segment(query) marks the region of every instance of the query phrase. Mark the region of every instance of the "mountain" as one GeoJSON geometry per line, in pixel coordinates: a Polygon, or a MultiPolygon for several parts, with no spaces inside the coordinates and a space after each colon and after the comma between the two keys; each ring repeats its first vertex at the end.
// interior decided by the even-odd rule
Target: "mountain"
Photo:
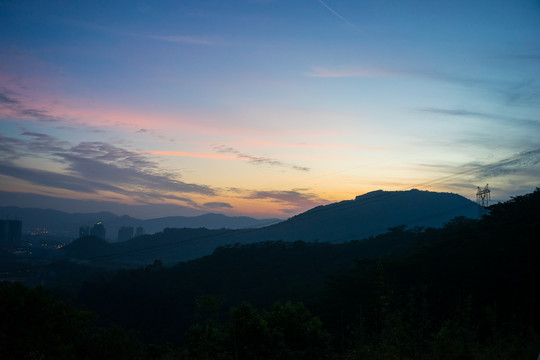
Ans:
{"type": "Polygon", "coordinates": [[[275,218],[265,219],[256,219],[244,216],[231,217],[220,214],[210,213],[202,215],[190,217],[182,216],[167,217],[145,220],[142,225],[148,233],[160,231],[165,228],[196,228],[219,229],[235,229],[258,228],[274,224],[283,221],[280,219],[275,218]]]}
{"type": "MultiPolygon", "coordinates": [[[[337,243],[353,240],[359,240],[384,233],[392,228],[400,229],[404,225],[410,228],[425,227],[440,227],[455,217],[477,218],[479,213],[477,204],[457,194],[411,190],[390,192],[384,191],[377,191],[358,196],[354,199],[317,207],[279,223],[258,229],[229,230],[185,229],[170,229],[153,235],[138,238],[122,243],[115,244],[115,249],[109,249],[108,255],[116,252],[117,256],[107,256],[108,265],[119,264],[123,266],[147,264],[158,258],[168,265],[211,254],[217,247],[235,243],[246,244],[264,241],[296,241],[337,243]]],[[[72,252],[70,247],[65,247],[66,254],[71,257],[80,258],[72,252]]]]}
{"type": "Polygon", "coordinates": [[[459,195],[451,193],[440,193],[413,189],[408,191],[374,191],[358,196],[353,200],[348,200],[323,206],[319,206],[291,218],[285,221],[263,229],[257,233],[260,240],[277,240],[281,239],[291,241],[299,240],[310,241],[340,242],[365,238],[386,232],[389,228],[404,225],[410,228],[417,227],[440,227],[454,217],[463,216],[469,218],[479,218],[479,208],[477,204],[459,195]]]}
{"type": "Polygon", "coordinates": [[[281,221],[280,219],[257,219],[243,216],[231,217],[220,214],[207,214],[196,216],[176,216],[142,220],[125,215],[119,216],[109,212],[81,213],[69,213],[50,209],[24,208],[14,206],[0,207],[0,216],[14,218],[22,220],[24,234],[39,228],[46,229],[51,233],[73,239],[79,237],[79,228],[83,225],[91,225],[97,222],[103,222],[106,228],[106,239],[116,241],[119,228],[123,226],[142,226],[146,234],[152,234],[161,231],[165,228],[199,228],[203,227],[209,229],[240,229],[261,227],[281,221]]]}

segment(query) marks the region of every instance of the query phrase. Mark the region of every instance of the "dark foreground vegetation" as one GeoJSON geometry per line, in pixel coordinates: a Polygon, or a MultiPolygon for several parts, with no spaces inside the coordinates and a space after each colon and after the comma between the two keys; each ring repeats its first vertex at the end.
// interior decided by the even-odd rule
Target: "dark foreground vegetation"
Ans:
{"type": "Polygon", "coordinates": [[[337,244],[293,242],[269,242],[221,247],[211,256],[165,268],[159,260],[145,268],[102,275],[77,287],[60,285],[52,290],[62,294],[72,305],[60,302],[40,287],[31,291],[19,284],[3,283],[0,287],[0,357],[16,359],[109,358],[140,359],[536,359],[540,350],[540,192],[538,188],[534,193],[514,198],[506,203],[494,205],[482,220],[455,218],[440,229],[419,229],[393,228],[386,234],[364,240],[337,244]]]}

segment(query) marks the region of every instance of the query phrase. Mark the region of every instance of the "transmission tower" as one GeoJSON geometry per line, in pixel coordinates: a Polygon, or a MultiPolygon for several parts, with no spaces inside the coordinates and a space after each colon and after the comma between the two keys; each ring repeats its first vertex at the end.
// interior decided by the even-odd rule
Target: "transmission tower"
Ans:
{"type": "Polygon", "coordinates": [[[490,190],[488,186],[488,184],[486,184],[486,185],[483,189],[479,187],[477,187],[476,200],[479,206],[479,217],[480,217],[485,214],[485,209],[489,206],[490,196],[490,190]]]}

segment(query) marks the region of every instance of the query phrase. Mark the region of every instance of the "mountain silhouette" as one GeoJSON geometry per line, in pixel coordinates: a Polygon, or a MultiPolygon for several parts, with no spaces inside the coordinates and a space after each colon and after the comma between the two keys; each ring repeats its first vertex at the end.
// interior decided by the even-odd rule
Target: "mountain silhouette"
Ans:
{"type": "MultiPolygon", "coordinates": [[[[477,204],[457,194],[413,190],[407,191],[375,191],[357,197],[353,200],[348,200],[314,208],[280,223],[262,228],[237,230],[179,229],[167,228],[162,232],[115,244],[108,251],[107,258],[109,267],[113,262],[122,266],[147,264],[159,259],[168,264],[184,261],[211,254],[217,247],[236,243],[245,244],[264,241],[286,241],[327,242],[332,243],[363,239],[387,232],[391,228],[439,227],[456,217],[477,218],[479,213],[477,204]]],[[[68,256],[74,257],[74,253],[68,245],[65,250],[68,256]]],[[[75,255],[85,254],[79,250],[75,255]]]]}
{"type": "Polygon", "coordinates": [[[125,215],[119,216],[110,212],[80,213],[69,213],[50,209],[24,208],[14,206],[0,207],[0,215],[22,220],[23,228],[23,234],[38,228],[46,228],[52,233],[75,240],[79,235],[79,228],[83,225],[90,225],[102,221],[106,228],[106,238],[110,241],[116,241],[119,228],[123,226],[143,226],[145,234],[151,234],[162,231],[166,228],[196,228],[219,229],[240,229],[261,227],[283,221],[277,218],[265,219],[259,219],[243,216],[232,217],[220,214],[211,213],[197,216],[174,216],[143,220],[125,215]]]}
{"type": "Polygon", "coordinates": [[[311,241],[340,242],[360,239],[384,233],[390,228],[405,225],[410,228],[417,227],[439,227],[453,218],[459,216],[470,218],[478,218],[479,209],[477,204],[459,195],[451,193],[440,193],[413,189],[408,191],[374,191],[358,196],[353,200],[347,200],[323,206],[319,206],[291,218],[285,221],[263,229],[259,233],[263,240],[311,241]]]}

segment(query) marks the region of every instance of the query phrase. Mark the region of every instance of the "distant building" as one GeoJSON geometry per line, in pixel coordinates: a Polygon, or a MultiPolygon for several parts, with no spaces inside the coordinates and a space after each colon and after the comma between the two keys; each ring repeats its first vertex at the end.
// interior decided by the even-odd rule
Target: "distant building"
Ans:
{"type": "Polygon", "coordinates": [[[144,230],[142,226],[139,226],[136,228],[135,237],[142,236],[144,234],[144,230]]]}
{"type": "Polygon", "coordinates": [[[79,232],[79,237],[85,237],[90,235],[90,230],[89,226],[85,225],[84,225],[80,227],[79,232]]]}
{"type": "Polygon", "coordinates": [[[97,237],[105,240],[106,231],[103,223],[101,222],[97,222],[99,223],[94,224],[90,231],[90,235],[95,236],[97,237]]]}
{"type": "Polygon", "coordinates": [[[133,238],[134,230],[135,229],[131,226],[122,226],[118,231],[118,241],[120,241],[120,242],[129,240],[133,238]]]}
{"type": "Polygon", "coordinates": [[[0,246],[4,246],[15,247],[21,245],[22,223],[20,220],[0,220],[0,246]]]}
{"type": "Polygon", "coordinates": [[[8,245],[8,225],[6,220],[0,220],[0,246],[3,246],[8,245]]]}

